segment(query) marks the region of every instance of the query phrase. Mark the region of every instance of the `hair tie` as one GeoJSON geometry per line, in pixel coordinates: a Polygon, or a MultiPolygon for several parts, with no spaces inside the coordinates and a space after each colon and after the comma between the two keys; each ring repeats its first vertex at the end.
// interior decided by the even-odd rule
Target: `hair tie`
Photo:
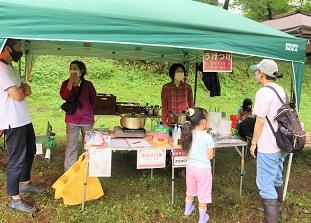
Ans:
{"type": "Polygon", "coordinates": [[[187,113],[190,117],[194,115],[195,114],[195,110],[193,108],[189,108],[187,111],[187,113]]]}

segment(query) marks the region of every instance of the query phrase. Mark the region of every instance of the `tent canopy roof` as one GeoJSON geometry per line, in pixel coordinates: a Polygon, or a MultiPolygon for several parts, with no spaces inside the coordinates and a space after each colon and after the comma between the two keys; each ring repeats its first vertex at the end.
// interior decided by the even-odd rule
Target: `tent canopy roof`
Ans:
{"type": "Polygon", "coordinates": [[[225,51],[243,55],[266,57],[284,60],[303,62],[305,54],[305,41],[251,20],[232,13],[217,7],[189,0],[126,0],[107,0],[103,1],[93,0],[77,0],[73,1],[61,0],[46,1],[38,0],[0,0],[0,37],[4,38],[11,37],[32,40],[27,48],[30,53],[37,54],[56,54],[71,55],[80,54],[95,56],[101,56],[120,59],[133,57],[158,61],[201,61],[202,50],[214,50],[225,51]]]}
{"type": "Polygon", "coordinates": [[[170,62],[197,62],[202,61],[203,50],[223,51],[246,57],[263,57],[289,61],[293,63],[294,78],[297,103],[299,103],[306,47],[306,40],[298,38],[265,25],[232,13],[217,7],[191,0],[168,0],[78,0],[72,1],[64,0],[0,0],[0,51],[6,38],[16,38],[25,40],[25,50],[28,55],[46,54],[100,56],[108,58],[123,59],[131,58],[170,62]]]}

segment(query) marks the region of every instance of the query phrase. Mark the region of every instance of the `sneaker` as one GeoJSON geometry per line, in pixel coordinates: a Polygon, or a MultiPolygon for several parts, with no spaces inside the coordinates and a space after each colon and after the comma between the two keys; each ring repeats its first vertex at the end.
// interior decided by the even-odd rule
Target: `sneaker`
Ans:
{"type": "Polygon", "coordinates": [[[14,210],[20,211],[22,212],[33,213],[34,213],[38,210],[35,207],[28,204],[20,199],[13,199],[9,202],[8,207],[14,210]]]}
{"type": "Polygon", "coordinates": [[[19,192],[22,193],[28,193],[39,194],[44,192],[44,189],[33,185],[30,181],[29,183],[20,183],[19,186],[19,192]]]}

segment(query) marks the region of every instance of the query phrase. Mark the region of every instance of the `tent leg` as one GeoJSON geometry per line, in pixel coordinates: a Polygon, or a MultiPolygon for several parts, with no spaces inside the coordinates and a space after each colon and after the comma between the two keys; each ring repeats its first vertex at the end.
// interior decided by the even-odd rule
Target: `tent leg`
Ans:
{"type": "Polygon", "coordinates": [[[87,156],[86,160],[87,158],[86,167],[86,172],[84,182],[83,198],[82,202],[82,206],[81,208],[83,212],[85,208],[86,193],[87,185],[88,172],[89,166],[89,154],[87,149],[87,156]]]}
{"type": "Polygon", "coordinates": [[[293,153],[290,153],[289,157],[287,170],[286,175],[284,188],[283,195],[283,201],[285,201],[287,191],[288,187],[288,185],[290,174],[292,161],[293,155],[293,153]]]}
{"type": "Polygon", "coordinates": [[[174,168],[172,164],[172,168],[171,183],[171,205],[174,205],[175,197],[175,185],[174,168]]]}
{"type": "Polygon", "coordinates": [[[196,63],[195,66],[195,78],[194,93],[194,107],[196,105],[196,101],[197,89],[197,84],[198,70],[198,63],[196,63]]]}

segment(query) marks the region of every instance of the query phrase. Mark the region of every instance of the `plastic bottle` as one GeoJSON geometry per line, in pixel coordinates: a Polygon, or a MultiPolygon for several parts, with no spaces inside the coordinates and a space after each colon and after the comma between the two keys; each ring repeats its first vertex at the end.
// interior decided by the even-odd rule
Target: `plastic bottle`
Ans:
{"type": "Polygon", "coordinates": [[[181,125],[178,125],[177,131],[175,135],[175,145],[181,145],[181,125]]]}
{"type": "Polygon", "coordinates": [[[177,126],[175,123],[173,130],[172,131],[172,135],[173,145],[178,145],[178,140],[176,136],[177,136],[177,130],[178,132],[177,126]]]}

